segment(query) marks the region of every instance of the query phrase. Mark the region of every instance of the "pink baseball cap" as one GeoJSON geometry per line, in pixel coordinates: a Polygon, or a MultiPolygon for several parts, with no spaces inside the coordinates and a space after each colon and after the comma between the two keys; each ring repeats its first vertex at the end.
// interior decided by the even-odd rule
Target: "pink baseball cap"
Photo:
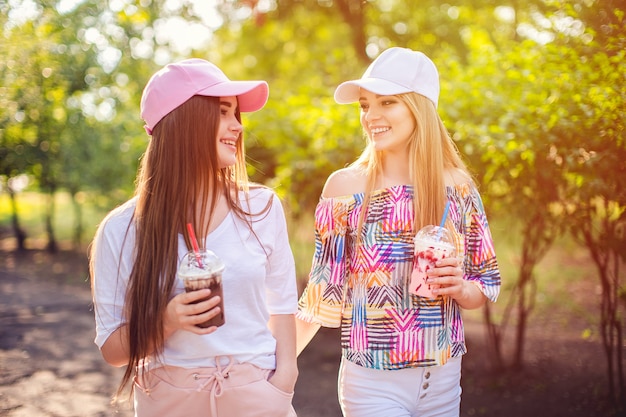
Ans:
{"type": "Polygon", "coordinates": [[[268,84],[264,81],[232,81],[214,64],[203,59],[193,58],[167,65],[152,76],[143,90],[141,101],[141,117],[146,123],[145,128],[150,136],[155,125],[165,116],[195,95],[220,97],[237,96],[240,112],[253,112],[259,110],[266,104],[269,94],[268,84]]]}
{"type": "Polygon", "coordinates": [[[438,72],[434,63],[424,53],[406,48],[392,47],[381,53],[370,65],[360,79],[345,82],[339,85],[335,91],[334,96],[337,103],[343,104],[352,103],[358,101],[360,96],[360,87],[378,95],[393,95],[414,92],[429,98],[437,106],[440,89],[438,72]]]}

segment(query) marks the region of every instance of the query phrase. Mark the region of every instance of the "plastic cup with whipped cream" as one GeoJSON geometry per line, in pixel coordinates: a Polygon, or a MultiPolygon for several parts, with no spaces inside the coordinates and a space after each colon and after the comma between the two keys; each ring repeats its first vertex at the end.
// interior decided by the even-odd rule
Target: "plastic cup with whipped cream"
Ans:
{"type": "Polygon", "coordinates": [[[225,322],[222,280],[222,276],[225,266],[223,262],[211,251],[206,249],[201,249],[197,251],[190,251],[184,256],[179,265],[178,272],[178,277],[183,282],[186,293],[207,288],[211,290],[211,294],[207,297],[199,300],[194,303],[198,303],[209,299],[215,296],[220,296],[220,313],[216,316],[196,326],[204,328],[215,326],[222,326],[225,322]]]}
{"type": "Polygon", "coordinates": [[[445,227],[429,225],[422,228],[416,235],[414,239],[414,266],[411,276],[409,292],[413,294],[424,297],[431,298],[437,298],[432,292],[436,285],[427,283],[427,273],[430,269],[434,268],[437,261],[442,259],[456,256],[456,252],[452,237],[450,233],[445,227]]]}

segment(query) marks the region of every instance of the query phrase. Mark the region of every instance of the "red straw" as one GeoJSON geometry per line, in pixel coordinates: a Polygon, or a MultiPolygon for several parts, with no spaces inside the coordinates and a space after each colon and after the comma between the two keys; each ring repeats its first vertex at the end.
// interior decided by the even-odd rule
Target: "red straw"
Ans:
{"type": "Polygon", "coordinates": [[[194,230],[191,223],[187,223],[187,227],[190,237],[191,241],[196,257],[199,267],[203,268],[201,257],[197,240],[195,234],[194,230]]]}

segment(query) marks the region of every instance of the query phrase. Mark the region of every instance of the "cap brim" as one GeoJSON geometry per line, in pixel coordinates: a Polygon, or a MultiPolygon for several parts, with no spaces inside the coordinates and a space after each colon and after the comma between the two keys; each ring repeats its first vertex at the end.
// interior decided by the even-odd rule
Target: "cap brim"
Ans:
{"type": "Polygon", "coordinates": [[[344,104],[353,103],[359,101],[360,95],[360,89],[362,88],[378,95],[393,95],[411,92],[412,90],[408,88],[386,80],[375,78],[365,78],[362,79],[344,82],[337,87],[334,94],[335,101],[340,104],[344,104]]]}
{"type": "Polygon", "coordinates": [[[238,100],[239,110],[242,112],[252,112],[262,109],[267,102],[269,95],[269,89],[268,84],[264,81],[226,81],[206,88],[196,93],[198,95],[222,97],[236,96],[238,100]]]}

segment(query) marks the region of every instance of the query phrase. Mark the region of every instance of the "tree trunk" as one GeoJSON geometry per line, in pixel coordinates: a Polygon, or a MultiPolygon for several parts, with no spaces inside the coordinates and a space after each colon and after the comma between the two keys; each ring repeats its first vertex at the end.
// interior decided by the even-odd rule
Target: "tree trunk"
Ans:
{"type": "Polygon", "coordinates": [[[518,283],[518,298],[516,311],[517,315],[515,347],[513,355],[512,368],[518,370],[523,368],[523,357],[528,319],[535,306],[536,298],[536,282],[534,278],[534,271],[537,265],[547,252],[558,233],[558,226],[541,213],[537,213],[533,218],[526,226],[522,243],[522,252],[518,283]]]}
{"type": "Polygon", "coordinates": [[[484,315],[487,328],[488,346],[495,358],[496,368],[503,369],[507,366],[502,347],[503,336],[513,309],[516,315],[516,325],[513,358],[509,366],[516,371],[523,367],[523,355],[528,318],[533,310],[535,304],[536,284],[533,277],[533,273],[536,266],[551,246],[559,230],[554,226],[546,226],[550,223],[540,215],[536,215],[524,228],[524,235],[522,243],[522,252],[518,278],[504,311],[501,326],[496,325],[492,320],[489,308],[485,307],[484,315]]]}
{"type": "Polygon", "coordinates": [[[57,253],[58,249],[58,245],[55,236],[53,222],[54,217],[55,213],[55,187],[51,186],[47,195],[47,200],[45,216],[45,227],[48,240],[47,244],[46,249],[49,253],[53,254],[57,253]]]}
{"type": "Polygon", "coordinates": [[[82,205],[78,202],[76,198],[77,192],[72,191],[71,196],[74,213],[74,228],[72,240],[72,245],[75,250],[79,249],[81,245],[82,236],[83,232],[82,219],[82,205]]]}
{"type": "Polygon", "coordinates": [[[11,214],[11,220],[15,238],[16,238],[17,248],[18,251],[23,251],[27,248],[25,246],[26,234],[21,227],[19,223],[18,209],[17,206],[16,195],[13,189],[9,185],[8,189],[11,203],[12,216],[11,214]]]}
{"type": "Polygon", "coordinates": [[[366,47],[365,20],[364,22],[365,9],[367,6],[367,2],[359,0],[337,0],[336,4],[337,4],[345,22],[351,27],[352,41],[353,46],[356,53],[361,62],[367,65],[372,61],[366,53],[366,47]]]}
{"type": "Polygon", "coordinates": [[[506,367],[504,356],[502,350],[502,336],[506,326],[496,324],[493,320],[491,314],[490,304],[486,303],[483,309],[483,316],[487,330],[487,348],[490,352],[491,364],[492,370],[499,372],[503,371],[506,367]]]}
{"type": "Polygon", "coordinates": [[[588,227],[582,231],[584,241],[589,251],[598,271],[602,290],[600,308],[601,313],[600,322],[600,331],[607,364],[607,375],[609,386],[609,397],[615,406],[622,409],[626,407],[626,392],[622,354],[622,346],[623,340],[622,325],[619,315],[620,265],[621,261],[619,249],[609,248],[604,245],[600,245],[600,241],[611,241],[615,234],[616,224],[612,224],[607,220],[602,221],[601,231],[598,236],[594,236],[591,215],[588,219],[588,227]]]}
{"type": "Polygon", "coordinates": [[[515,346],[513,355],[512,368],[519,371],[523,366],[523,356],[527,322],[531,309],[528,303],[530,297],[527,296],[526,287],[529,281],[529,277],[525,276],[520,276],[520,282],[519,295],[517,301],[517,320],[515,342],[515,346]]]}
{"type": "Polygon", "coordinates": [[[626,409],[626,389],[624,371],[622,352],[623,339],[622,322],[620,319],[619,308],[619,293],[621,288],[620,281],[620,260],[619,253],[613,250],[613,283],[612,290],[614,302],[614,309],[611,322],[615,337],[616,346],[617,380],[617,385],[616,400],[619,401],[618,406],[620,406],[622,410],[626,409]]]}

